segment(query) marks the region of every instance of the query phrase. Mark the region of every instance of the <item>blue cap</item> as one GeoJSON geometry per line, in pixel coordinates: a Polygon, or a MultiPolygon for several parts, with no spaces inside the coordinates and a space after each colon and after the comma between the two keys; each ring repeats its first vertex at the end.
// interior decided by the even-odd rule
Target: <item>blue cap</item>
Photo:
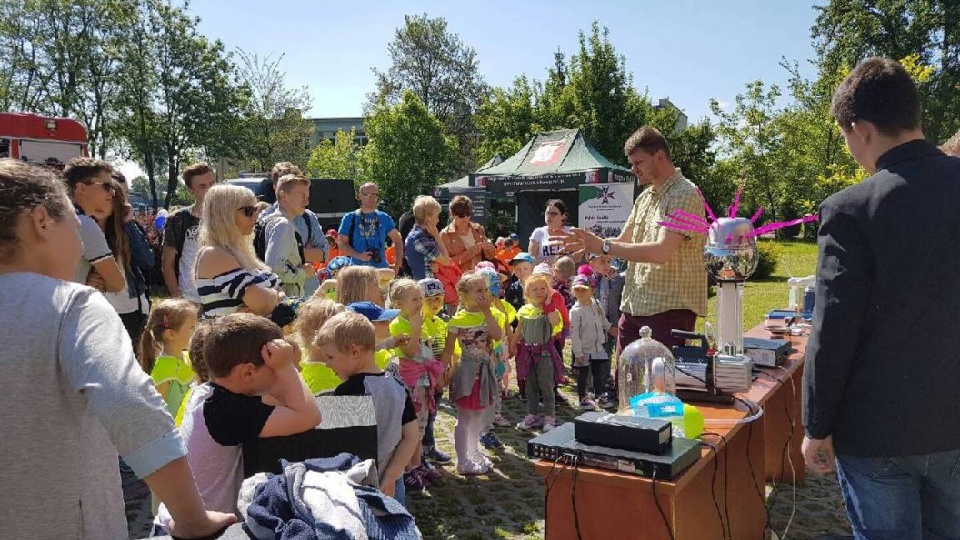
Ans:
{"type": "Polygon", "coordinates": [[[518,240],[519,238],[517,234],[518,233],[512,233],[507,237],[510,239],[514,240],[518,240]]]}
{"type": "Polygon", "coordinates": [[[366,301],[349,304],[345,309],[355,312],[364,316],[373,322],[391,321],[399,315],[400,309],[386,309],[372,302],[366,301]]]}
{"type": "Polygon", "coordinates": [[[531,264],[535,264],[535,259],[529,253],[525,252],[520,252],[515,255],[510,261],[511,265],[515,264],[519,262],[526,262],[531,264]]]}

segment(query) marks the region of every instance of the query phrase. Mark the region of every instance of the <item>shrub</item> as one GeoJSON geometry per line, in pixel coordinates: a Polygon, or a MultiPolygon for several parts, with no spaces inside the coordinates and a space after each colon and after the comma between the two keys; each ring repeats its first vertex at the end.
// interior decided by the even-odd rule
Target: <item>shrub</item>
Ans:
{"type": "Polygon", "coordinates": [[[775,270],[779,261],[783,255],[783,251],[781,247],[773,241],[763,240],[758,240],[759,256],[759,260],[755,271],[751,279],[761,280],[770,278],[775,270]]]}

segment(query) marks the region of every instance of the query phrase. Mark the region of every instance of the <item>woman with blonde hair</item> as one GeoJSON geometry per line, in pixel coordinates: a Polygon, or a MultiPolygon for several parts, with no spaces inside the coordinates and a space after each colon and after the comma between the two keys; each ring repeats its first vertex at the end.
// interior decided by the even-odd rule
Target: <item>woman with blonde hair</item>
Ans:
{"type": "Polygon", "coordinates": [[[261,315],[269,315],[283,298],[278,277],[264,264],[258,260],[254,252],[252,237],[257,217],[256,197],[249,189],[238,186],[221,184],[210,188],[204,199],[199,240],[200,247],[194,269],[196,283],[204,315],[209,317],[226,315],[242,310],[261,315]]]}

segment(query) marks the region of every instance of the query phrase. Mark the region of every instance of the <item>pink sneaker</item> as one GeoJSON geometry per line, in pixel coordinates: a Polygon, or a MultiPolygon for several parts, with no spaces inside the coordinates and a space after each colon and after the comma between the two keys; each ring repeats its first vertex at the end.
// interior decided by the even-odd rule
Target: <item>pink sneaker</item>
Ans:
{"type": "Polygon", "coordinates": [[[504,427],[512,425],[512,422],[507,419],[506,417],[501,414],[497,414],[493,421],[494,425],[501,427],[504,427]]]}
{"type": "Polygon", "coordinates": [[[516,425],[517,429],[524,430],[529,430],[533,429],[542,425],[540,418],[536,415],[531,414],[527,414],[521,422],[516,425]]]}
{"type": "Polygon", "coordinates": [[[556,418],[552,416],[545,416],[543,422],[543,432],[545,433],[550,431],[556,427],[556,418]]]}

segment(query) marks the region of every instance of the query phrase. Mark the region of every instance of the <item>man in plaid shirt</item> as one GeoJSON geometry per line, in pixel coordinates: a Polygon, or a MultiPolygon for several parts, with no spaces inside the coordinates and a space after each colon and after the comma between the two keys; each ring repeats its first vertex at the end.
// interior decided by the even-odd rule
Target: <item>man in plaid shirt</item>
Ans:
{"type": "Polygon", "coordinates": [[[611,239],[602,239],[586,230],[576,229],[568,236],[562,237],[567,252],[600,253],[628,261],[618,326],[618,351],[638,339],[641,326],[650,326],[655,339],[670,347],[683,344],[683,340],[671,337],[671,329],[694,330],[697,315],[705,316],[707,312],[707,275],[702,260],[706,238],[702,235],[692,232],[668,230],[657,224],[677,209],[704,217],[704,207],[696,186],[672,164],[668,143],[659,131],[650,127],[641,127],[626,141],[624,151],[640,185],[650,184],[637,198],[632,211],[619,237],[611,239]]]}

